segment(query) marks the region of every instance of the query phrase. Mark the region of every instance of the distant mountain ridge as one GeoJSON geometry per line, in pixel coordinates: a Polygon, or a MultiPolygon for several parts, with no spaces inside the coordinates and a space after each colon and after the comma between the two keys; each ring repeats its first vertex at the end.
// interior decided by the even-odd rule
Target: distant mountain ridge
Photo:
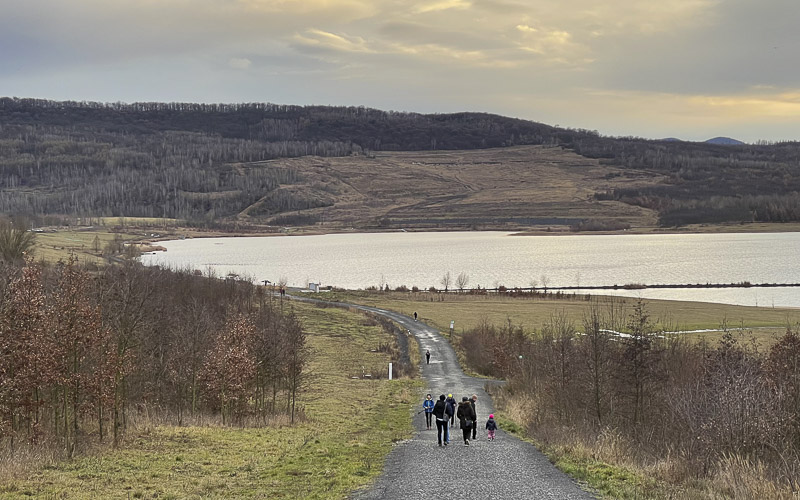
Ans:
{"type": "Polygon", "coordinates": [[[705,143],[711,144],[722,145],[745,145],[745,143],[741,141],[727,137],[716,137],[705,141],[705,143]]]}
{"type": "MultiPolygon", "coordinates": [[[[727,137],[723,137],[719,136],[702,142],[706,144],[721,145],[746,145],[746,143],[738,140],[727,137]]],[[[660,139],[660,141],[665,142],[692,142],[690,141],[686,141],[673,137],[666,138],[660,139]]]]}

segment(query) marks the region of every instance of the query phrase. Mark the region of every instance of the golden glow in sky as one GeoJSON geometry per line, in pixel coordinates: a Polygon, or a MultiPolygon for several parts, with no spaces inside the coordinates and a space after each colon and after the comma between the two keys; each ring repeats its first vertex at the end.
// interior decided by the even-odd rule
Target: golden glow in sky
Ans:
{"type": "Polygon", "coordinates": [[[624,0],[434,0],[420,1],[380,0],[146,0],[132,1],[84,0],[0,0],[0,95],[103,101],[271,102],[293,104],[363,105],[384,109],[425,112],[484,111],[565,126],[599,130],[603,134],[702,140],[724,134],[744,141],[800,139],[800,32],[794,24],[800,17],[800,3],[795,0],[624,0]]]}

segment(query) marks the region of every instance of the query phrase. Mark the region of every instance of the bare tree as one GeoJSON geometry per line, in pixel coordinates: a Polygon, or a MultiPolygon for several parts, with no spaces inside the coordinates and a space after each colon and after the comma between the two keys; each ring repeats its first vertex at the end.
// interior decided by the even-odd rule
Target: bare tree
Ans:
{"type": "Polygon", "coordinates": [[[452,283],[452,279],[450,271],[447,271],[443,276],[440,281],[440,283],[445,291],[448,291],[449,287],[452,283]]]}
{"type": "Polygon", "coordinates": [[[462,271],[458,276],[456,279],[456,285],[459,290],[463,292],[464,288],[465,289],[469,282],[469,275],[462,271]]]}
{"type": "Polygon", "coordinates": [[[542,275],[540,279],[545,295],[547,292],[548,286],[550,282],[550,280],[546,275],[542,275]]]}
{"type": "Polygon", "coordinates": [[[287,349],[285,353],[285,372],[288,394],[289,408],[292,424],[295,420],[297,397],[304,387],[307,379],[306,367],[308,363],[310,354],[307,344],[307,335],[293,310],[284,318],[283,327],[287,349]]]}
{"type": "Polygon", "coordinates": [[[586,314],[583,321],[584,329],[584,336],[581,343],[581,352],[590,395],[591,409],[596,419],[596,423],[601,426],[604,422],[605,412],[610,396],[608,387],[612,365],[612,356],[613,340],[605,327],[601,312],[597,306],[593,305],[586,314]]]}

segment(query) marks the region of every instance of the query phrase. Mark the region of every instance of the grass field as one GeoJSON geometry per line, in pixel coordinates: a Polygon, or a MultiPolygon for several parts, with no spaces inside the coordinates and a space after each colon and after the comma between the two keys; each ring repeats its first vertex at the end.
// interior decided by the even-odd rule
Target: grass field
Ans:
{"type": "MultiPolygon", "coordinates": [[[[447,333],[451,321],[455,321],[455,332],[459,332],[471,329],[485,320],[492,324],[499,325],[511,321],[514,325],[524,327],[525,331],[538,330],[555,314],[565,314],[581,331],[583,318],[593,303],[602,310],[608,307],[608,296],[595,296],[588,300],[583,296],[558,299],[550,298],[518,298],[499,295],[473,295],[388,292],[333,292],[331,299],[352,302],[394,310],[409,315],[416,311],[421,320],[447,333]]],[[[715,329],[725,322],[729,328],[754,329],[752,335],[760,342],[769,343],[776,335],[784,332],[787,325],[794,325],[800,322],[800,309],[784,308],[763,308],[710,303],[655,300],[646,300],[647,310],[653,321],[666,326],[670,331],[715,329]]],[[[703,338],[712,341],[722,335],[717,332],[687,334],[692,338],[703,338]]],[[[630,310],[637,299],[616,297],[615,301],[621,301],[630,310]]]]}
{"type": "Polygon", "coordinates": [[[49,464],[20,478],[0,477],[0,497],[9,498],[344,498],[353,490],[367,484],[381,471],[383,460],[394,442],[408,437],[411,433],[410,406],[417,403],[419,384],[413,380],[367,380],[350,377],[372,367],[382,369],[389,361],[388,356],[377,351],[379,344],[388,342],[390,337],[359,314],[336,308],[322,309],[302,304],[293,304],[310,334],[313,356],[310,387],[300,400],[304,406],[305,420],[293,427],[283,420],[264,428],[228,428],[215,425],[180,427],[141,423],[119,450],[100,450],[90,456],[49,464]]]}
{"type": "Polygon", "coordinates": [[[66,259],[73,253],[81,263],[94,264],[99,265],[105,263],[102,252],[106,245],[117,237],[121,237],[125,241],[137,241],[145,237],[132,234],[125,234],[101,230],[66,230],[53,232],[37,233],[33,256],[36,261],[43,260],[51,263],[66,259]]]}

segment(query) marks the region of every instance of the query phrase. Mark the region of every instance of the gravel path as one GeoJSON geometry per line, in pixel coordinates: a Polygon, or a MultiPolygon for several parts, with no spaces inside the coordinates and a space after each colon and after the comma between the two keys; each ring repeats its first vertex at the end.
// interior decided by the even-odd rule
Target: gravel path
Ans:
{"type": "Polygon", "coordinates": [[[487,441],[484,427],[489,414],[493,412],[491,399],[483,388],[486,380],[466,376],[461,370],[454,351],[446,340],[434,329],[409,317],[394,312],[363,306],[355,306],[388,317],[404,327],[419,340],[422,356],[422,375],[426,385],[414,413],[414,422],[417,432],[412,438],[395,446],[387,458],[384,471],[370,489],[356,492],[352,497],[358,500],[373,499],[390,500],[446,497],[462,499],[590,499],[595,497],[582,489],[569,477],[557,469],[533,446],[499,430],[494,441],[487,441]],[[462,396],[477,394],[478,438],[465,447],[457,421],[451,432],[451,444],[446,447],[438,447],[435,421],[432,430],[427,430],[423,414],[416,414],[422,407],[422,398],[429,392],[436,400],[440,394],[452,393],[459,402],[462,396]],[[432,353],[430,364],[424,364],[426,348],[432,353]]]}

